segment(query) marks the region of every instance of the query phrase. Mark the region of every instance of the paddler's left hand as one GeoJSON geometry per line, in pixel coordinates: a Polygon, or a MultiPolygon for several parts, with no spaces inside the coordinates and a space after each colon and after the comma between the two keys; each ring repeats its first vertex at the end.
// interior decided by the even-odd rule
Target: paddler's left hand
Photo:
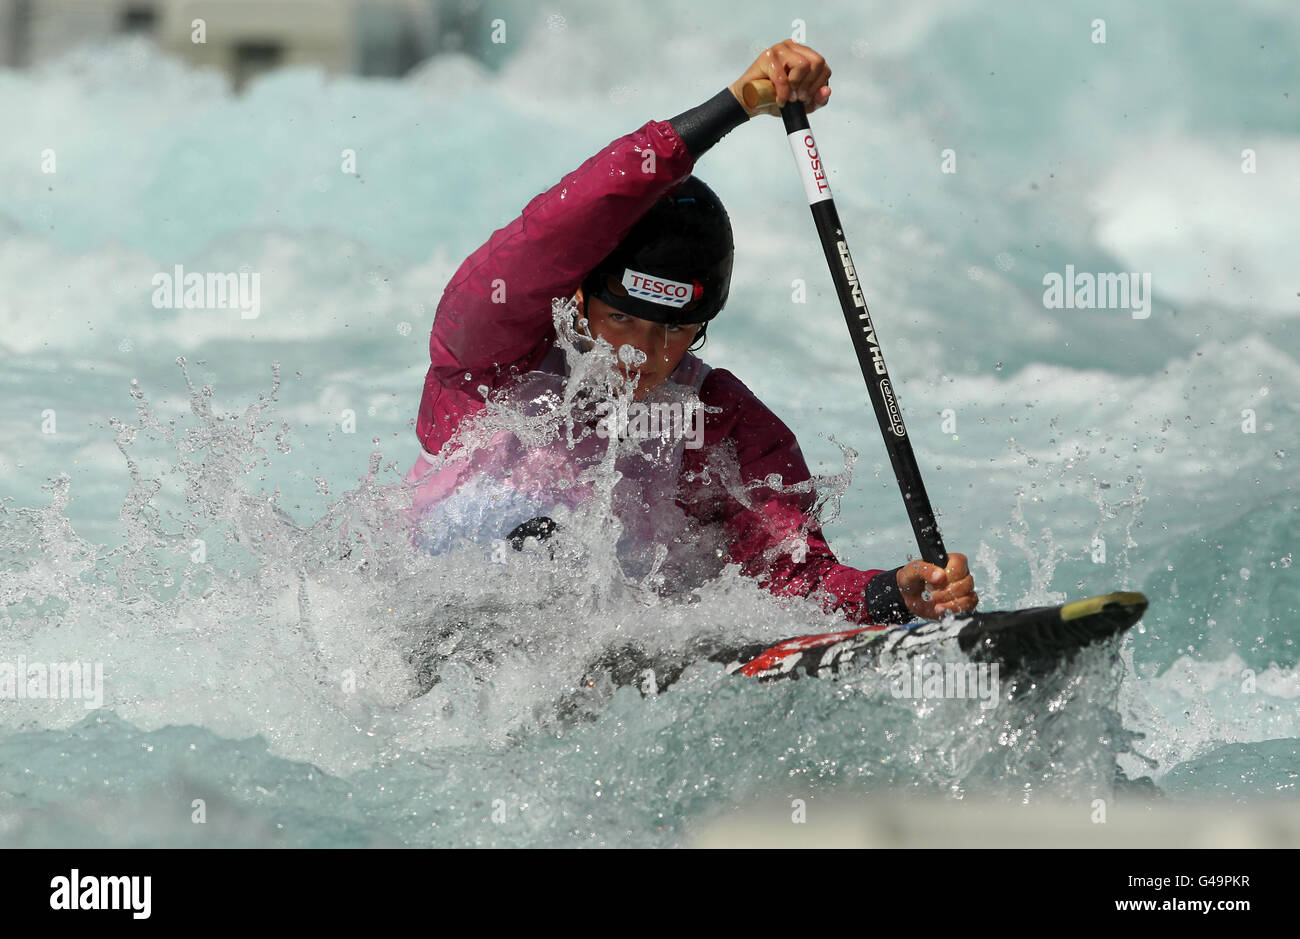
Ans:
{"type": "Polygon", "coordinates": [[[965,554],[949,553],[946,567],[940,567],[921,560],[912,561],[900,568],[896,576],[898,586],[905,604],[912,613],[925,619],[939,619],[949,613],[966,613],[975,610],[978,600],[965,554]]]}
{"type": "Polygon", "coordinates": [[[828,82],[832,72],[824,58],[814,50],[791,39],[785,39],[759,54],[755,61],[730,87],[732,93],[744,107],[743,88],[749,81],[767,79],[773,83],[776,100],[774,104],[756,109],[744,108],[751,118],[762,113],[780,117],[780,110],[790,99],[804,102],[806,114],[811,114],[828,103],[831,92],[828,82]]]}

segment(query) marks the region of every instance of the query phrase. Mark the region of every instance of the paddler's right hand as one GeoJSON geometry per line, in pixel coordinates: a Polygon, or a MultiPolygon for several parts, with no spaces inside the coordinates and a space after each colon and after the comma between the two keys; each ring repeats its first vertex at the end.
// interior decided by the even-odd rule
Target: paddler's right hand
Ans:
{"type": "Polygon", "coordinates": [[[751,117],[764,113],[780,116],[779,108],[793,98],[804,102],[806,113],[810,114],[827,103],[831,90],[827,84],[832,72],[822,56],[810,48],[787,39],[762,52],[745,73],[730,86],[731,92],[744,107],[742,89],[748,81],[767,78],[774,84],[777,100],[776,105],[746,110],[751,117]]]}
{"type": "Polygon", "coordinates": [[[978,601],[966,556],[950,552],[945,569],[921,560],[912,561],[898,569],[896,579],[904,603],[913,614],[928,619],[938,619],[949,613],[968,613],[975,609],[978,601]]]}

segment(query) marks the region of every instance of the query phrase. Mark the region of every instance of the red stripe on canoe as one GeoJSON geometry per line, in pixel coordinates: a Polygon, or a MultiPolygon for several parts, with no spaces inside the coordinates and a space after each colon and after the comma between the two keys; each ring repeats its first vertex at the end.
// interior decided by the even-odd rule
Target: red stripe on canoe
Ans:
{"type": "Polygon", "coordinates": [[[739,674],[751,677],[774,667],[784,659],[790,656],[802,653],[808,650],[831,645],[864,632],[882,630],[888,627],[881,625],[874,625],[838,632],[797,637],[783,641],[761,653],[738,670],[739,674]]]}

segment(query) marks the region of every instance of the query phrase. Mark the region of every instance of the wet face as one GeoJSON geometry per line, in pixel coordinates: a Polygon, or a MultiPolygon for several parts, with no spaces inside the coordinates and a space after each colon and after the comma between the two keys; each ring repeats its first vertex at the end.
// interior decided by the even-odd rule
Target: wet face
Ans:
{"type": "MultiPolygon", "coordinates": [[[[623,313],[593,297],[587,305],[588,328],[593,337],[606,339],[617,351],[624,346],[630,346],[646,356],[641,366],[629,366],[623,362],[624,356],[620,355],[620,369],[627,378],[639,372],[640,378],[634,397],[639,400],[649,391],[667,379],[679,364],[699,332],[700,324],[670,325],[655,322],[623,313]]],[[[581,288],[577,297],[580,308],[583,300],[581,288]]]]}

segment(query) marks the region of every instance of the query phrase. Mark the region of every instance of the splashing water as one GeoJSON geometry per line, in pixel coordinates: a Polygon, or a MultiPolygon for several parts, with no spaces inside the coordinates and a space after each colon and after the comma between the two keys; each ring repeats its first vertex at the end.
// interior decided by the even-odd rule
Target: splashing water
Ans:
{"type": "MultiPolygon", "coordinates": [[[[279,460],[291,457],[293,428],[275,417],[280,367],[273,364],[271,387],[240,413],[220,413],[212,387],[194,387],[185,359],[177,359],[189,396],[190,421],[160,419],[137,381],[129,386],[137,417],[110,425],[132,483],[120,512],[125,543],[107,551],[79,539],[64,515],[71,493],[66,475],[52,482],[48,508],[13,510],[3,538],[5,635],[22,643],[29,660],[59,660],[90,650],[105,666],[105,709],[87,717],[59,702],[29,700],[5,705],[12,747],[43,731],[120,753],[157,748],[198,794],[220,787],[217,762],[231,754],[293,779],[299,795],[262,799],[254,788],[233,798],[265,838],[290,805],[330,817],[303,842],[472,843],[473,819],[448,820],[445,805],[416,828],[373,792],[358,804],[356,789],[396,787],[454,802],[495,786],[525,804],[586,799],[592,770],[645,799],[632,806],[625,794],[620,826],[658,805],[666,825],[652,827],[670,841],[682,835],[685,817],[716,812],[719,799],[792,782],[815,787],[844,779],[955,792],[999,790],[998,779],[1015,778],[1020,801],[1042,791],[1106,788],[1114,753],[1079,744],[1079,727],[1061,719],[1060,700],[1105,695],[1115,680],[1104,652],[1056,686],[1012,687],[991,715],[951,702],[894,701],[882,675],[775,690],[724,679],[717,665],[695,664],[667,696],[616,685],[593,662],[599,649],[680,652],[702,637],[748,640],[836,628],[811,600],[775,600],[733,570],[665,596],[663,578],[630,579],[611,566],[620,526],[608,513],[618,476],[613,457],[630,442],[611,436],[585,482],[595,483],[553,556],[540,549],[494,556],[471,543],[432,557],[410,545],[410,487],[381,481],[382,453],[374,451],[367,475],[304,528],[251,479],[274,460],[261,441],[273,427],[279,460]],[[794,708],[805,730],[780,743],[750,739],[749,727],[794,708]],[[712,781],[690,796],[659,767],[629,770],[621,761],[672,750],[671,772],[712,781]],[[520,770],[540,758],[550,769],[521,791],[520,770]],[[1081,761],[1064,780],[1051,768],[1069,752],[1081,761]],[[169,492],[184,508],[163,508],[169,492]],[[339,814],[345,788],[351,811],[339,814]],[[171,457],[145,451],[150,442],[171,457]]],[[[469,451],[486,445],[501,426],[534,440],[581,436],[573,415],[594,383],[630,395],[632,386],[614,372],[614,350],[597,345],[584,354],[571,347],[573,373],[561,401],[539,413],[513,410],[506,396],[489,396],[484,413],[460,438],[469,451]]],[[[583,840],[549,826],[553,818],[495,843],[583,840]]],[[[852,480],[851,458],[840,475],[817,481],[835,506],[852,480]]],[[[143,813],[125,785],[99,787],[100,797],[143,813]]],[[[47,837],[51,819],[38,812],[18,837],[47,837]]],[[[139,781],[176,797],[177,780],[155,774],[139,781]]],[[[185,842],[184,828],[145,827],[164,840],[185,842]]]]}
{"type": "MultiPolygon", "coordinates": [[[[403,82],[357,81],[290,69],[254,81],[245,95],[135,42],[88,51],[42,71],[8,73],[0,93],[10,123],[0,158],[14,184],[0,192],[6,408],[0,415],[0,661],[100,663],[104,707],[40,697],[0,699],[0,839],[19,844],[675,844],[745,799],[893,789],[1010,801],[1107,797],[1142,775],[1169,795],[1253,799],[1293,793],[1297,718],[1295,435],[1300,387],[1290,258],[1294,181],[1277,155],[1248,178],[1215,156],[1243,99],[1271,154],[1295,153],[1293,117],[1265,68],[1230,82],[1195,65],[1230,32],[1295,30],[1259,15],[1190,18],[1160,61],[1138,62],[1118,89],[1088,43],[1059,42],[1065,20],[1089,11],[1035,11],[1029,23],[1055,54],[1007,59],[997,72],[1027,95],[1014,110],[968,97],[984,76],[967,49],[972,9],[863,19],[857,6],[831,6],[846,35],[858,28],[910,81],[881,85],[859,56],[836,69],[837,97],[856,102],[862,119],[825,118],[819,135],[840,171],[836,202],[853,235],[914,443],[950,549],[974,551],[982,607],[997,609],[1131,587],[1154,603],[1120,648],[1093,648],[1062,673],[1002,689],[997,708],[895,697],[880,674],[756,686],[699,661],[670,688],[615,675],[603,652],[638,649],[637,673],[704,637],[772,639],[839,627],[808,600],[777,600],[727,566],[710,576],[668,551],[621,562],[627,520],[616,510],[622,444],[606,439],[560,540],[500,554],[469,539],[434,556],[412,547],[411,433],[435,299],[459,262],[538,191],[614,135],[692,104],[672,82],[611,108],[597,57],[578,61],[572,112],[531,106],[555,49],[523,41],[499,75],[459,56],[433,61],[403,82]],[[148,307],[149,279],[184,256],[187,269],[264,271],[261,319],[148,307]],[[1065,267],[1159,270],[1151,318],[1042,308],[1040,278],[1065,267]],[[1142,153],[1167,152],[1196,177],[1205,219],[1173,230],[1151,203],[1181,205],[1187,184],[1112,146],[1134,132],[1129,88],[1173,75],[1186,95],[1153,96],[1142,153]],[[962,167],[964,186],[935,188],[931,142],[955,127],[983,153],[962,167]],[[318,155],[348,146],[362,155],[362,173],[319,186],[318,155]],[[57,179],[32,176],[30,155],[63,139],[57,179]],[[1247,233],[1204,222],[1238,213],[1246,183],[1254,222],[1247,233]],[[553,142],[523,174],[516,139],[553,142]],[[464,139],[483,142],[472,182],[462,185],[464,139]],[[471,105],[442,93],[450,77],[484,91],[471,105]],[[969,79],[935,83],[936,54],[969,79]],[[957,431],[931,427],[941,408],[954,411],[957,431]],[[292,141],[282,135],[284,114],[304,114],[292,141]],[[852,180],[888,180],[888,199],[852,180]],[[1186,100],[1238,103],[1189,113],[1186,100]]],[[[902,564],[911,539],[837,314],[822,315],[813,280],[795,331],[785,286],[822,263],[805,230],[772,221],[807,217],[798,186],[753,201],[761,183],[790,171],[777,122],[736,132],[706,157],[736,222],[737,260],[727,314],[709,326],[709,364],[733,370],[797,432],[815,474],[820,516],[841,559],[862,568],[902,564]],[[774,146],[733,146],[775,128],[774,146]]],[[[570,385],[526,408],[487,393],[483,423],[462,438],[474,453],[498,430],[581,444],[579,387],[632,393],[604,377],[618,350],[594,347],[569,362],[570,385]]],[[[634,61],[646,39],[613,10],[581,0],[564,37],[598,29],[610,61],[634,61]]],[[[692,75],[717,52],[661,42],[666,68],[692,75]]],[[[681,5],[708,37],[727,35],[725,12],[681,5]]],[[[725,464],[706,469],[712,483],[745,497],[725,464]]],[[[1160,13],[1143,10],[1140,28],[1160,31],[1160,13]]]]}

